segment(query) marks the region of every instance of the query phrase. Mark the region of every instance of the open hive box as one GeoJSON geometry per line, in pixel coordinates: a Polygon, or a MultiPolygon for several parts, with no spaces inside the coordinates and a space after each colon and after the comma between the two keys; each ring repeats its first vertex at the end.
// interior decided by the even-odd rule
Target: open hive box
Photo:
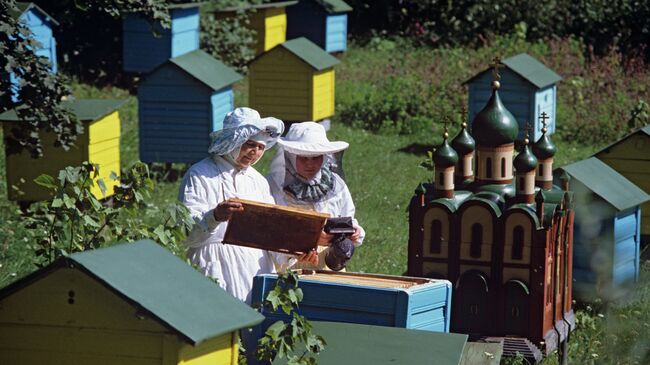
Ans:
{"type": "Polygon", "coordinates": [[[257,248],[266,250],[299,255],[317,248],[317,241],[329,215],[308,210],[263,203],[239,199],[230,199],[244,205],[244,211],[234,213],[229,221],[223,241],[224,243],[257,248]]]}
{"type": "MultiPolygon", "coordinates": [[[[299,304],[298,312],[310,320],[353,323],[417,329],[439,332],[449,332],[451,291],[451,283],[445,280],[372,274],[303,270],[299,270],[299,286],[303,292],[303,301],[299,304]]],[[[261,303],[277,281],[277,274],[264,274],[255,277],[252,294],[252,303],[261,303]]],[[[272,312],[270,308],[263,308],[262,313],[267,318],[258,329],[262,333],[271,324],[280,319],[285,320],[289,318],[281,312],[272,312]]]]}

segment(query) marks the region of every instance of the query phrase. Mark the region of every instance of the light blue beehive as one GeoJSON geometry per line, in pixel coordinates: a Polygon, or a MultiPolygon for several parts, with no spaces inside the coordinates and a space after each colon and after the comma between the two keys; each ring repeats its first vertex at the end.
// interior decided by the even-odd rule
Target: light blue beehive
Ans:
{"type": "Polygon", "coordinates": [[[170,59],[152,71],[141,84],[138,89],[140,159],[145,162],[194,163],[207,156],[209,144],[209,134],[222,128],[223,119],[226,113],[234,109],[234,99],[232,84],[241,79],[241,75],[201,50],[195,51],[170,59]]]}
{"type": "MultiPolygon", "coordinates": [[[[415,329],[438,332],[449,332],[452,288],[450,281],[421,278],[352,273],[340,273],[328,271],[315,271],[313,275],[307,270],[303,270],[300,275],[299,287],[303,290],[304,297],[297,311],[309,320],[353,323],[415,329]]],[[[271,274],[255,276],[252,294],[252,303],[261,303],[277,280],[277,275],[271,274]]],[[[265,328],[279,319],[288,319],[283,313],[271,313],[268,308],[262,308],[262,312],[266,317],[266,321],[261,325],[265,328]]]]}
{"type": "MultiPolygon", "coordinates": [[[[25,27],[29,29],[34,40],[41,44],[35,51],[35,55],[44,57],[48,59],[51,65],[51,72],[57,73],[56,40],[53,34],[53,27],[60,24],[42,9],[33,3],[16,2],[17,11],[11,13],[12,17],[18,19],[25,27]]],[[[17,87],[19,82],[13,73],[8,76],[13,87],[17,87]]],[[[12,99],[15,103],[18,101],[15,93],[12,93],[12,99]]]]}
{"type": "Polygon", "coordinates": [[[352,8],[342,0],[300,0],[298,4],[287,7],[287,39],[289,40],[301,37],[307,38],[327,52],[342,52],[346,50],[347,44],[347,34],[348,12],[352,11],[352,8]]]}
{"type": "Polygon", "coordinates": [[[624,294],[639,279],[640,249],[640,205],[650,200],[650,196],[599,159],[593,157],[562,167],[554,172],[557,181],[563,169],[570,177],[570,189],[574,191],[576,211],[575,219],[573,263],[573,293],[577,299],[589,301],[598,298],[609,300],[617,298],[624,294]]]}
{"type": "Polygon", "coordinates": [[[145,73],[150,71],[168,59],[180,56],[199,48],[199,4],[192,3],[188,4],[175,4],[169,6],[171,21],[171,27],[167,29],[162,28],[159,23],[152,26],[141,14],[127,14],[123,19],[123,68],[125,72],[145,73]]]}
{"type": "MultiPolygon", "coordinates": [[[[543,111],[550,117],[547,121],[548,134],[553,134],[556,127],[556,109],[557,82],[562,78],[535,58],[523,53],[500,61],[504,67],[498,71],[501,76],[501,86],[499,90],[499,94],[503,103],[516,119],[519,125],[519,134],[516,140],[523,140],[527,124],[532,126],[531,136],[533,141],[537,141],[542,135],[542,125],[538,118],[543,111]]],[[[491,84],[493,80],[492,70],[488,69],[481,72],[465,82],[468,86],[469,97],[468,102],[468,123],[470,127],[475,115],[481,111],[490,97],[492,91],[491,84]]]]}

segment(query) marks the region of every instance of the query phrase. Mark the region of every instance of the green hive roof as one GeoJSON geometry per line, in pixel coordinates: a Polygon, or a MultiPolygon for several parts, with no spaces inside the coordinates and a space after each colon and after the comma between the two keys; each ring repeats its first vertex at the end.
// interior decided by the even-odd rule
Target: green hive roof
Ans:
{"type": "Polygon", "coordinates": [[[148,239],[138,242],[120,244],[106,248],[78,253],[59,259],[50,265],[0,290],[0,299],[31,283],[52,270],[61,267],[76,267],[98,281],[133,305],[138,306],[150,313],[158,322],[174,331],[191,343],[195,344],[243,328],[249,327],[261,322],[264,317],[242,302],[228,294],[215,283],[201,274],[159,245],[148,239]]]}
{"type": "MultiPolygon", "coordinates": [[[[331,13],[349,12],[353,10],[347,3],[342,0],[314,0],[314,2],[324,8],[326,12],[331,13]]],[[[301,0],[306,1],[308,0],[301,0]]]]}
{"type": "Polygon", "coordinates": [[[475,141],[473,137],[468,133],[465,122],[463,124],[461,130],[456,137],[452,140],[451,145],[456,152],[461,155],[465,155],[475,151],[475,141]]]}
{"type": "MultiPolygon", "coordinates": [[[[61,104],[63,108],[68,110],[75,114],[80,121],[95,121],[113,112],[126,102],[126,100],[94,99],[79,99],[75,100],[63,101],[61,104]]],[[[16,122],[21,121],[18,116],[15,109],[12,109],[0,114],[0,122],[16,122]]],[[[27,106],[23,105],[16,109],[24,109],[27,106]]]]}
{"type": "Polygon", "coordinates": [[[541,160],[545,160],[554,156],[557,151],[556,146],[552,142],[549,135],[545,131],[536,143],[533,144],[533,152],[537,158],[541,160]]]}
{"type": "Polygon", "coordinates": [[[277,47],[283,47],[297,56],[315,69],[319,71],[332,67],[340,62],[340,61],[328,53],[306,38],[304,37],[300,37],[283,43],[277,47]]]}
{"type": "Polygon", "coordinates": [[[196,50],[168,60],[172,63],[176,65],[196,79],[212,89],[216,91],[234,83],[242,78],[242,76],[218,60],[201,50],[196,50]]]}
{"type": "MultiPolygon", "coordinates": [[[[323,337],[327,342],[327,347],[317,356],[318,364],[325,365],[362,364],[385,365],[403,364],[416,365],[434,364],[439,365],[456,365],[460,363],[467,338],[466,334],[445,333],[381,326],[346,323],[323,322],[313,321],[313,332],[323,337]],[[435,361],[431,360],[434,353],[435,361]]],[[[287,358],[282,359],[278,357],[272,365],[280,365],[287,364],[287,358]]]]}
{"type": "Polygon", "coordinates": [[[10,14],[14,19],[18,19],[21,15],[31,8],[34,8],[55,25],[59,26],[59,23],[41,8],[37,5],[33,3],[29,2],[16,2],[17,11],[13,9],[9,10],[10,14]]]}
{"type": "Polygon", "coordinates": [[[523,151],[518,154],[515,158],[513,164],[518,173],[521,172],[529,172],[535,170],[537,167],[538,161],[534,154],[531,152],[528,144],[526,144],[523,149],[523,151]]]}
{"type": "MultiPolygon", "coordinates": [[[[539,89],[540,89],[558,82],[562,79],[559,75],[534,58],[527,54],[523,53],[505,59],[501,61],[506,67],[532,84],[539,89]]],[[[467,84],[486,72],[490,71],[490,68],[477,74],[465,82],[467,84]]]]}
{"type": "Polygon", "coordinates": [[[444,138],[443,143],[433,152],[432,157],[434,163],[436,168],[441,167],[450,167],[455,165],[458,161],[458,155],[454,149],[450,146],[446,138],[444,138]]]}
{"type": "Polygon", "coordinates": [[[591,157],[560,168],[564,170],[571,176],[572,180],[577,180],[616,209],[620,211],[642,204],[650,200],[650,196],[634,184],[621,175],[613,169],[595,157],[591,157]]]}
{"type": "Polygon", "coordinates": [[[488,146],[492,147],[507,144],[513,143],[518,135],[518,124],[515,118],[505,107],[500,99],[497,89],[493,89],[492,94],[486,105],[474,118],[472,124],[472,134],[479,145],[488,146]]]}

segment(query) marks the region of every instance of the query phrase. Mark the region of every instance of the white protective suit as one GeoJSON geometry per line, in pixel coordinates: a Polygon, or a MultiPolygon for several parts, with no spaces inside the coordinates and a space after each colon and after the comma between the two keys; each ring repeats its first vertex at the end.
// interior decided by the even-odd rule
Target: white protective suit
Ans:
{"type": "MultiPolygon", "coordinates": [[[[284,191],[284,186],[291,177],[286,169],[287,160],[285,157],[285,152],[283,146],[278,146],[278,151],[271,164],[271,170],[267,178],[273,196],[277,205],[297,207],[330,214],[331,217],[352,217],[354,225],[359,228],[360,232],[359,240],[355,242],[355,246],[361,245],[365,237],[365,231],[359,224],[355,217],[355,207],[349,190],[344,180],[337,173],[332,173],[334,180],[333,188],[321,199],[315,202],[310,202],[298,200],[292,195],[284,191]]],[[[319,259],[319,263],[317,267],[304,263],[299,263],[292,268],[296,269],[298,268],[311,269],[327,269],[325,262],[325,257],[327,253],[327,247],[319,246],[318,253],[319,259]]],[[[324,160],[324,164],[330,163],[333,160],[331,156],[325,156],[324,160]]]]}
{"type": "Polygon", "coordinates": [[[205,274],[218,279],[220,286],[232,295],[251,305],[251,294],[253,279],[257,274],[273,273],[285,269],[295,262],[290,256],[258,249],[221,243],[227,227],[227,222],[216,222],[213,211],[219,203],[230,198],[238,198],[273,204],[274,200],[270,193],[268,184],[264,177],[251,167],[240,171],[222,157],[214,155],[193,165],[184,176],[179,194],[179,200],[189,209],[196,224],[186,240],[188,248],[188,257],[193,264],[198,265],[205,274]]]}

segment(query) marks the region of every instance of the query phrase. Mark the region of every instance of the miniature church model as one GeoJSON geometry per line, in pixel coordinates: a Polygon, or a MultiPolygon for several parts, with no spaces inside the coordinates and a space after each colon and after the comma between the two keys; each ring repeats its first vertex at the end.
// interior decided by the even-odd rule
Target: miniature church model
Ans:
{"type": "MultiPolygon", "coordinates": [[[[505,353],[517,347],[528,358],[538,359],[559,347],[575,324],[571,303],[571,284],[573,209],[567,181],[560,190],[552,185],[552,162],[556,150],[544,127],[538,141],[531,146],[527,127],[521,151],[513,160],[515,143],[519,130],[517,121],[504,106],[499,96],[500,78],[496,59],[494,66],[491,96],[484,107],[473,119],[471,134],[464,122],[458,135],[450,142],[446,127],[442,142],[432,155],[435,168],[433,183],[419,185],[409,207],[408,275],[448,279],[454,286],[452,306],[451,331],[470,334],[474,337],[505,337],[505,353]]],[[[546,123],[547,115],[542,115],[541,122],[546,123]]]]}

